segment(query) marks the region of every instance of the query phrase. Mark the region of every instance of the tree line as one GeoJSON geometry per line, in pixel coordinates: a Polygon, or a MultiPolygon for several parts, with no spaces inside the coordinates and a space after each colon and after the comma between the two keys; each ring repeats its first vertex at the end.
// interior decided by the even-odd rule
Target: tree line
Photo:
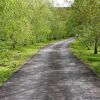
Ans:
{"type": "Polygon", "coordinates": [[[97,54],[100,42],[100,5],[99,0],[75,0],[73,5],[69,8],[56,8],[51,5],[50,0],[0,0],[0,48],[3,48],[14,49],[18,47],[21,47],[26,46],[31,44],[35,45],[37,43],[50,40],[55,40],[65,38],[69,36],[76,36],[81,43],[86,46],[88,50],[93,49],[94,49],[94,54],[97,54]]]}
{"type": "Polygon", "coordinates": [[[71,6],[71,11],[70,18],[67,23],[67,27],[68,29],[70,34],[75,34],[75,35],[82,44],[85,45],[88,50],[94,49],[94,54],[97,54],[99,50],[98,51],[100,44],[100,4],[99,0],[75,0],[75,1],[72,7],[71,6]]]}
{"type": "MultiPolygon", "coordinates": [[[[33,45],[37,43],[54,39],[56,40],[57,39],[65,38],[66,36],[66,25],[65,20],[62,16],[59,11],[60,10],[50,6],[52,5],[46,0],[0,0],[0,48],[3,48],[14,49],[18,47],[21,47],[26,46],[32,44],[34,44],[33,45]]],[[[66,10],[62,10],[62,13],[66,14],[66,10]]]]}

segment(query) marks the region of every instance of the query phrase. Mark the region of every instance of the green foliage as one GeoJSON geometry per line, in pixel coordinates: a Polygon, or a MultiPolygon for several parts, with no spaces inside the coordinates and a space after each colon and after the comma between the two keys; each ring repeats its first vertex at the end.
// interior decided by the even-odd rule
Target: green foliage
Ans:
{"type": "MultiPolygon", "coordinates": [[[[100,10],[98,2],[98,0],[75,0],[75,1],[74,5],[70,8],[61,8],[57,8],[51,7],[51,4],[47,1],[49,0],[0,0],[0,79],[1,83],[7,79],[14,72],[18,69],[20,64],[21,64],[29,57],[34,53],[36,53],[39,48],[45,44],[47,44],[49,40],[56,40],[68,37],[69,36],[77,36],[78,39],[81,43],[83,47],[84,44],[84,48],[81,47],[76,44],[75,47],[78,54],[89,54],[89,55],[85,57],[82,56],[86,61],[89,60],[91,64],[93,60],[93,63],[95,58],[97,62],[92,65],[96,64],[96,66],[98,66],[99,57],[99,55],[97,59],[96,55],[92,55],[93,49],[95,54],[98,53],[99,50],[98,50],[100,43],[100,10]],[[37,45],[37,44],[41,45],[38,48],[37,45]]],[[[93,67],[98,74],[97,69],[99,70],[99,68],[97,67],[93,67]]]]}
{"type": "Polygon", "coordinates": [[[65,38],[67,37],[66,32],[65,20],[66,21],[64,14],[66,15],[66,9],[62,9],[62,14],[61,16],[58,9],[51,7],[51,6],[47,0],[0,0],[0,83],[2,83],[10,77],[12,73],[13,73],[20,68],[20,65],[24,63],[24,61],[28,58],[33,54],[37,52],[37,50],[46,45],[47,43],[48,45],[48,40],[56,40],[60,39],[65,38]]]}
{"type": "Polygon", "coordinates": [[[98,76],[100,76],[100,5],[98,0],[75,0],[75,1],[71,9],[71,11],[69,19],[67,22],[67,30],[68,30],[70,34],[72,34],[76,36],[76,40],[77,40],[75,43],[71,44],[71,48],[74,54],[80,59],[84,62],[90,65],[90,68],[96,73],[97,73],[98,76]]]}
{"type": "MultiPolygon", "coordinates": [[[[9,46],[9,49],[14,49],[18,47],[21,47],[26,46],[30,44],[34,44],[42,41],[46,41],[50,38],[53,39],[57,38],[56,39],[62,38],[66,31],[65,30],[65,25],[64,21],[61,20],[59,12],[58,14],[56,9],[55,11],[55,8],[50,8],[52,7],[48,6],[49,4],[50,3],[45,0],[44,1],[38,0],[5,0],[1,0],[0,3],[0,46],[4,45],[4,44],[8,46],[7,49],[9,46]],[[59,29],[59,32],[56,31],[59,29]],[[54,34],[55,32],[55,36],[54,34]]],[[[65,10],[64,12],[66,13],[65,10]]]]}
{"type": "Polygon", "coordinates": [[[50,43],[55,42],[54,40],[50,41],[49,41],[38,43],[37,44],[33,46],[34,45],[29,45],[22,48],[18,48],[15,50],[11,50],[7,49],[9,50],[4,49],[1,51],[0,52],[0,85],[1,85],[10,77],[11,77],[12,74],[18,70],[21,66],[21,65],[25,63],[27,59],[31,58],[30,57],[38,52],[38,50],[50,43]]]}
{"type": "MultiPolygon", "coordinates": [[[[70,47],[74,54],[85,63],[89,65],[87,66],[91,69],[100,77],[100,51],[99,53],[95,55],[93,54],[93,50],[87,50],[87,49],[80,41],[76,41],[76,42],[70,45],[70,47]]],[[[100,50],[100,49],[99,48],[99,50],[100,50]]]]}
{"type": "Polygon", "coordinates": [[[80,41],[88,48],[86,49],[94,49],[94,54],[97,54],[98,53],[98,49],[100,42],[100,8],[99,1],[97,0],[75,0],[75,2],[73,6],[72,7],[72,12],[70,16],[71,16],[69,20],[69,23],[66,25],[71,26],[71,30],[69,26],[68,28],[70,32],[75,34],[80,41]]]}

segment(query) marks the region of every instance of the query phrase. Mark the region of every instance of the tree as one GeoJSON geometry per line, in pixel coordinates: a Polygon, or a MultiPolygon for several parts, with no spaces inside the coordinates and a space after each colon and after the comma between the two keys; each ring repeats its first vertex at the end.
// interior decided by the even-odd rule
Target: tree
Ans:
{"type": "Polygon", "coordinates": [[[94,50],[94,54],[97,54],[98,52],[98,48],[100,36],[100,30],[99,32],[100,26],[100,10],[98,4],[98,0],[75,0],[75,2],[72,8],[72,12],[70,20],[71,24],[72,22],[71,26],[72,30],[76,35],[79,39],[80,40],[85,44],[89,51],[91,45],[92,47],[93,45],[94,50]]]}
{"type": "Polygon", "coordinates": [[[59,39],[65,37],[66,37],[66,33],[65,20],[66,10],[62,9],[62,13],[60,16],[59,10],[61,9],[57,10],[56,8],[52,7],[49,1],[47,0],[0,0],[0,46],[2,46],[2,48],[7,47],[5,48],[12,49],[17,49],[15,48],[26,46],[32,44],[34,45],[35,44],[42,41],[47,41],[51,39],[59,39]]]}

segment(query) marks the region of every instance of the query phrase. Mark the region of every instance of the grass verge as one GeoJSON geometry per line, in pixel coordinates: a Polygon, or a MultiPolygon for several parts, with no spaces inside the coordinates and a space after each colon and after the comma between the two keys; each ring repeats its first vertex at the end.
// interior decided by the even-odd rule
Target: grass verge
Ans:
{"type": "Polygon", "coordinates": [[[11,77],[11,75],[21,68],[22,65],[30,58],[35,54],[42,48],[47,45],[51,43],[56,42],[55,40],[52,41],[44,42],[36,44],[35,46],[33,45],[28,46],[23,48],[19,48],[16,50],[11,50],[7,49],[0,51],[0,86],[4,84],[3,83],[11,77]]]}
{"type": "Polygon", "coordinates": [[[78,41],[75,42],[71,44],[70,45],[71,50],[75,56],[77,56],[81,61],[82,59],[83,63],[87,64],[92,71],[97,74],[98,77],[100,77],[100,52],[97,54],[93,54],[94,51],[92,50],[87,50],[87,48],[78,41]]]}

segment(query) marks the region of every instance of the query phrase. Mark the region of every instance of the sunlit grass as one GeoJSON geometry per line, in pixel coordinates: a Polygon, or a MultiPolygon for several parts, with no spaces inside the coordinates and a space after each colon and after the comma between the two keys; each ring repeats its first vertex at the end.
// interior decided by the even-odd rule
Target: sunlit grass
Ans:
{"type": "Polygon", "coordinates": [[[85,63],[91,66],[88,67],[91,69],[100,77],[100,52],[97,53],[99,54],[94,54],[93,52],[95,51],[91,50],[87,50],[87,48],[78,41],[75,42],[70,45],[70,47],[71,49],[74,54],[75,55],[85,63]]]}
{"type": "Polygon", "coordinates": [[[11,50],[7,49],[3,50],[0,51],[0,85],[2,85],[12,74],[18,70],[19,70],[20,67],[21,69],[21,65],[23,65],[31,56],[32,58],[32,55],[36,54],[38,51],[40,49],[48,44],[55,42],[57,41],[54,40],[52,41],[42,42],[37,44],[34,46],[35,45],[30,45],[26,47],[22,48],[18,48],[17,50],[11,50]]]}

